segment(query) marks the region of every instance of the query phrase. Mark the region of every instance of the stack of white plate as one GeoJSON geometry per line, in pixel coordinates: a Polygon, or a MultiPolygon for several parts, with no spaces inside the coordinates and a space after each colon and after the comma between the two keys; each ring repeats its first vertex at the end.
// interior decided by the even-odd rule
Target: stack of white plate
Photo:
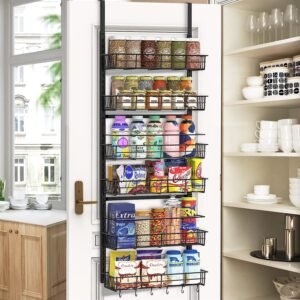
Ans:
{"type": "Polygon", "coordinates": [[[10,206],[10,203],[7,201],[0,201],[0,212],[2,212],[8,210],[10,206]]]}
{"type": "Polygon", "coordinates": [[[289,198],[292,204],[297,207],[300,208],[300,178],[289,178],[289,198]]]}
{"type": "Polygon", "coordinates": [[[258,144],[256,143],[243,143],[245,144],[241,144],[240,148],[241,152],[243,152],[250,153],[257,152],[258,148],[258,144]]]}
{"type": "Polygon", "coordinates": [[[255,204],[274,204],[278,202],[281,198],[277,197],[275,194],[263,195],[257,195],[253,193],[252,193],[245,195],[245,200],[246,198],[247,202],[255,204]]]}
{"type": "Polygon", "coordinates": [[[10,197],[10,207],[15,210],[24,210],[29,208],[29,206],[28,199],[24,198],[17,198],[19,199],[12,197],[10,197]]]}

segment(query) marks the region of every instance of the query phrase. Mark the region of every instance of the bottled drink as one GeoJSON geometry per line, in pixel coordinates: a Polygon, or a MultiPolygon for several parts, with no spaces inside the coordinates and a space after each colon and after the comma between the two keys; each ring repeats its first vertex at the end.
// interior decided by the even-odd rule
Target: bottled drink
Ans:
{"type": "Polygon", "coordinates": [[[150,116],[150,120],[147,126],[147,157],[150,158],[161,158],[162,156],[162,152],[163,138],[162,133],[163,135],[163,130],[162,125],[160,121],[160,116],[150,116]]]}
{"type": "Polygon", "coordinates": [[[176,120],[176,116],[166,116],[166,121],[164,124],[164,157],[166,158],[175,157],[179,157],[179,128],[178,124],[176,120]]]}
{"type": "Polygon", "coordinates": [[[146,158],[147,154],[146,143],[146,126],[143,120],[143,116],[133,116],[133,120],[131,124],[130,125],[130,158],[137,159],[141,159],[146,158]]]}
{"type": "Polygon", "coordinates": [[[127,123],[126,122],[126,117],[124,116],[115,116],[114,122],[112,126],[112,139],[113,157],[118,158],[128,158],[129,156],[129,147],[128,149],[129,141],[129,128],[127,123]]]}
{"type": "Polygon", "coordinates": [[[180,152],[181,156],[186,157],[195,157],[196,147],[195,125],[192,120],[192,116],[190,115],[186,115],[181,118],[183,119],[180,125],[180,152]]]}

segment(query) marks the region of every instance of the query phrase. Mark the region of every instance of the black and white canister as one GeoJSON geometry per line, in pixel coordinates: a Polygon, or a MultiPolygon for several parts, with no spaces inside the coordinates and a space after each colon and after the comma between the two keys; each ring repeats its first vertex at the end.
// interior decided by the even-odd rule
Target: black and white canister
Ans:
{"type": "Polygon", "coordinates": [[[267,97],[275,97],[284,96],[288,95],[288,91],[287,80],[289,76],[289,69],[286,67],[276,67],[274,68],[267,68],[264,73],[264,96],[267,97]]]}
{"type": "Polygon", "coordinates": [[[288,91],[289,95],[299,95],[300,81],[300,77],[291,77],[289,78],[288,79],[288,91]]]}
{"type": "Polygon", "coordinates": [[[296,56],[294,56],[293,59],[294,75],[295,76],[300,76],[300,55],[296,56]]]}

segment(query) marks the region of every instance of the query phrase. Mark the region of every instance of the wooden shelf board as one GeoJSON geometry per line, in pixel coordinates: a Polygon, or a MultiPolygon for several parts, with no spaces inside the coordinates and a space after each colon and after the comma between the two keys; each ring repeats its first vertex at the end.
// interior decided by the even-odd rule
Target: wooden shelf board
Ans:
{"type": "Polygon", "coordinates": [[[229,202],[223,202],[223,206],[225,207],[236,208],[252,210],[261,211],[271,212],[278,213],[287,214],[300,215],[300,209],[292,205],[290,202],[286,201],[281,203],[271,204],[257,204],[249,203],[245,201],[231,202],[227,201],[229,202]]]}
{"type": "Polygon", "coordinates": [[[291,158],[300,158],[300,153],[285,153],[281,152],[269,153],[265,153],[255,152],[251,153],[241,152],[225,152],[224,155],[224,157],[272,157],[291,158]]]}
{"type": "Polygon", "coordinates": [[[246,262],[265,266],[287,271],[296,273],[300,273],[300,262],[282,262],[266,260],[256,258],[251,256],[250,253],[253,249],[251,250],[227,251],[223,252],[224,257],[238,260],[246,262]]]}
{"type": "Polygon", "coordinates": [[[288,97],[267,98],[266,98],[251,100],[241,100],[233,102],[225,103],[226,108],[227,107],[263,107],[268,108],[272,107],[277,108],[296,108],[300,107],[300,97],[298,96],[290,96],[288,97]]]}
{"type": "Polygon", "coordinates": [[[295,37],[287,39],[273,42],[264,44],[247,47],[237,49],[230,51],[225,52],[225,56],[241,56],[249,58],[270,59],[275,59],[279,58],[290,57],[300,54],[300,37],[295,37]]]}

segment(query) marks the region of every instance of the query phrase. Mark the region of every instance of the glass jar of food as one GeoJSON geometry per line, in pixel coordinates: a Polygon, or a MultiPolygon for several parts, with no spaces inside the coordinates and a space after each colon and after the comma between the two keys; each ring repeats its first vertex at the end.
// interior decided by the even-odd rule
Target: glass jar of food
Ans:
{"type": "Polygon", "coordinates": [[[133,108],[138,110],[142,110],[146,109],[146,91],[144,90],[135,90],[133,96],[134,96],[133,103],[133,108]]]}
{"type": "Polygon", "coordinates": [[[126,41],[126,67],[129,68],[141,68],[141,39],[137,37],[132,37],[134,38],[128,39],[126,41]]]}
{"type": "Polygon", "coordinates": [[[161,108],[163,110],[171,110],[172,108],[172,91],[168,90],[161,90],[159,94],[160,98],[161,108]]]}
{"type": "Polygon", "coordinates": [[[142,68],[152,69],[156,67],[156,41],[154,40],[142,40],[141,45],[141,64],[142,68]]]}
{"type": "Polygon", "coordinates": [[[109,108],[116,109],[117,107],[117,96],[115,95],[118,95],[120,91],[124,89],[125,81],[125,77],[121,76],[112,76],[111,81],[111,93],[110,102],[108,105],[109,108]]]}
{"type": "Polygon", "coordinates": [[[117,99],[117,109],[124,109],[124,110],[128,109],[132,109],[132,99],[133,93],[132,95],[132,90],[126,90],[124,89],[118,94],[117,99]]]}
{"type": "Polygon", "coordinates": [[[199,105],[198,106],[198,102],[197,93],[194,91],[185,91],[185,104],[186,108],[191,109],[197,109],[199,105]]]}
{"type": "Polygon", "coordinates": [[[145,247],[150,246],[150,238],[151,218],[151,210],[136,210],[135,216],[136,218],[136,235],[137,247],[145,247]]]}
{"type": "Polygon", "coordinates": [[[186,43],[187,64],[187,69],[193,70],[194,69],[200,69],[200,42],[196,39],[189,39],[186,43]]]}
{"type": "Polygon", "coordinates": [[[163,40],[161,41],[157,41],[157,68],[168,69],[172,68],[171,67],[171,44],[172,44],[171,40],[163,40]]]}
{"type": "Polygon", "coordinates": [[[181,110],[185,109],[184,92],[183,90],[177,90],[172,93],[172,109],[177,110],[181,110]]]}
{"type": "Polygon", "coordinates": [[[175,40],[173,41],[172,42],[171,50],[172,56],[172,69],[185,69],[186,65],[186,41],[180,40],[175,40]]]}
{"type": "Polygon", "coordinates": [[[152,109],[157,110],[161,109],[160,98],[159,100],[159,95],[158,91],[154,90],[148,90],[146,94],[146,108],[148,109],[152,109]]]}
{"type": "Polygon", "coordinates": [[[138,76],[126,76],[125,85],[125,89],[128,90],[133,90],[138,89],[138,76]]]}
{"type": "Polygon", "coordinates": [[[113,36],[109,38],[109,44],[108,55],[109,53],[108,62],[108,67],[115,68],[125,68],[126,66],[126,41],[124,37],[117,37],[113,36]]]}
{"type": "Polygon", "coordinates": [[[192,77],[181,77],[180,80],[181,78],[180,85],[180,89],[183,90],[192,90],[192,77]]]}
{"type": "Polygon", "coordinates": [[[171,76],[167,77],[167,86],[168,90],[179,90],[180,88],[180,78],[177,76],[171,76]]]}
{"type": "Polygon", "coordinates": [[[152,90],[153,88],[153,78],[150,76],[141,76],[140,78],[139,76],[138,89],[141,90],[152,90]]]}
{"type": "Polygon", "coordinates": [[[163,208],[154,208],[156,209],[152,209],[151,214],[152,219],[151,220],[151,226],[150,230],[151,232],[150,241],[150,245],[153,246],[160,246],[163,244],[164,236],[166,235],[165,226],[166,228],[165,219],[165,209],[163,208]]]}
{"type": "Polygon", "coordinates": [[[153,86],[153,90],[166,90],[167,88],[167,84],[166,77],[162,76],[155,76],[154,79],[153,86]]]}

